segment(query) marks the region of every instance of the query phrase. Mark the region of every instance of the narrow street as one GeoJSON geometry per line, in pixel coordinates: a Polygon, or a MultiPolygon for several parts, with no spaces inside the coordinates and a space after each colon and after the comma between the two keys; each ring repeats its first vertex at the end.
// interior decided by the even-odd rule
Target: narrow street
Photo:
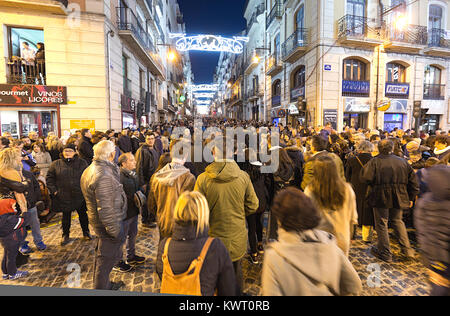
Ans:
{"type": "MultiPolygon", "coordinates": [[[[31,240],[30,245],[34,250],[30,257],[29,263],[21,268],[31,273],[28,277],[14,281],[0,281],[4,285],[18,285],[59,288],[68,288],[68,280],[74,280],[70,277],[73,270],[68,269],[69,265],[74,263],[80,266],[80,284],[78,288],[87,289],[93,289],[93,264],[94,248],[92,243],[81,241],[82,234],[78,220],[75,216],[72,221],[71,232],[72,242],[64,247],[60,247],[61,231],[57,217],[48,227],[42,227],[42,235],[48,247],[44,252],[37,252],[31,240]]],[[[415,260],[411,263],[406,264],[395,261],[390,264],[383,263],[375,259],[369,252],[369,246],[360,241],[360,235],[357,240],[353,241],[349,259],[360,276],[363,286],[362,296],[426,296],[429,291],[426,272],[417,255],[415,260]],[[373,271],[370,265],[376,263],[380,265],[381,282],[379,287],[376,286],[376,279],[370,277],[373,271]],[[370,281],[375,284],[374,288],[369,286],[370,281]]],[[[159,235],[157,229],[150,229],[140,226],[137,241],[137,253],[147,258],[147,262],[127,273],[111,272],[112,281],[122,281],[127,285],[120,291],[159,293],[160,282],[158,276],[154,272],[154,263],[156,259],[159,235]]],[[[248,260],[243,260],[243,267],[245,283],[244,291],[253,297],[261,295],[261,277],[262,259],[258,265],[251,264],[248,260]]],[[[392,245],[395,255],[400,252],[398,245],[394,241],[392,245]]],[[[32,239],[29,234],[28,241],[32,239]]],[[[0,256],[4,254],[0,250],[0,256]]]]}

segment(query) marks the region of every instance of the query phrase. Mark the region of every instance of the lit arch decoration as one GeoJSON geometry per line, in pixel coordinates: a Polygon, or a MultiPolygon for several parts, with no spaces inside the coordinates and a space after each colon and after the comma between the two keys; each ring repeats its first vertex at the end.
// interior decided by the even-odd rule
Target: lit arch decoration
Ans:
{"type": "Polygon", "coordinates": [[[206,92],[194,92],[193,94],[195,98],[205,98],[212,99],[214,97],[215,93],[211,92],[210,93],[206,92]]]}
{"type": "Polygon", "coordinates": [[[218,84],[203,84],[199,85],[191,85],[190,87],[192,92],[199,91],[217,91],[219,86],[218,84]]]}
{"type": "Polygon", "coordinates": [[[235,36],[232,38],[226,38],[221,36],[211,35],[203,35],[187,36],[183,33],[171,33],[168,37],[177,39],[175,44],[177,51],[183,51],[198,50],[203,51],[222,52],[226,52],[236,54],[240,54],[243,52],[244,44],[249,41],[249,37],[243,37],[235,36]]]}

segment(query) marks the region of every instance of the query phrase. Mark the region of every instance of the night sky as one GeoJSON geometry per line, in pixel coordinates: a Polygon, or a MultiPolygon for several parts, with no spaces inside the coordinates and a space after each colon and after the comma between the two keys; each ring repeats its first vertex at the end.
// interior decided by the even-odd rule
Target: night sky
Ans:
{"type": "MultiPolygon", "coordinates": [[[[246,0],[178,0],[185,22],[187,35],[205,34],[220,35],[228,37],[236,35],[246,28],[246,22],[243,16],[243,12],[246,0]]],[[[196,84],[207,83],[212,83],[213,79],[213,75],[219,59],[220,53],[216,52],[211,52],[191,51],[190,54],[192,67],[196,84]]]]}

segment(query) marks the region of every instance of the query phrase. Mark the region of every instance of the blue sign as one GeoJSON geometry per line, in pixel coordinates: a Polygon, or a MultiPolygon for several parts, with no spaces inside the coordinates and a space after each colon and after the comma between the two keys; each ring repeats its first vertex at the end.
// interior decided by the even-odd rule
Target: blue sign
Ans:
{"type": "Polygon", "coordinates": [[[408,96],[409,94],[409,84],[407,83],[386,83],[385,92],[386,95],[397,95],[408,96]]]}
{"type": "Polygon", "coordinates": [[[328,64],[325,64],[324,66],[324,70],[327,71],[331,71],[332,70],[332,66],[328,64]]]}
{"type": "Polygon", "coordinates": [[[342,91],[348,93],[369,94],[370,90],[370,82],[368,81],[353,81],[343,80],[342,89],[342,91]]]}

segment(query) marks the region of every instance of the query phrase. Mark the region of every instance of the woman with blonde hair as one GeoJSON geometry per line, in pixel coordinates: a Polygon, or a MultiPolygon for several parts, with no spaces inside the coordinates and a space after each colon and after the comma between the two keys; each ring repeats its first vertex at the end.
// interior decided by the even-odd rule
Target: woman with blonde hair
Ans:
{"type": "Polygon", "coordinates": [[[174,224],[172,237],[163,239],[159,246],[156,264],[156,271],[161,280],[161,293],[191,295],[212,296],[216,294],[220,296],[236,296],[237,285],[234,270],[230,256],[225,246],[220,239],[208,237],[209,225],[209,216],[210,212],[206,198],[200,192],[185,192],[179,197],[174,210],[174,224]]]}
{"type": "Polygon", "coordinates": [[[325,231],[332,234],[336,237],[338,246],[342,249],[346,256],[349,254],[350,242],[353,231],[354,225],[358,224],[358,217],[356,203],[356,197],[351,185],[344,180],[339,174],[333,159],[326,156],[322,156],[317,159],[314,164],[314,177],[311,182],[305,189],[305,193],[313,202],[322,215],[322,219],[318,229],[325,231]]]}
{"type": "Polygon", "coordinates": [[[9,148],[0,152],[0,242],[3,248],[3,259],[1,265],[4,280],[7,279],[14,280],[28,275],[28,272],[17,270],[17,259],[20,258],[19,249],[20,245],[26,237],[26,232],[25,227],[28,221],[27,204],[26,198],[24,194],[27,189],[27,183],[22,183],[23,179],[22,172],[22,158],[20,150],[13,148],[9,148]],[[18,204],[20,209],[16,208],[18,204]]]}

